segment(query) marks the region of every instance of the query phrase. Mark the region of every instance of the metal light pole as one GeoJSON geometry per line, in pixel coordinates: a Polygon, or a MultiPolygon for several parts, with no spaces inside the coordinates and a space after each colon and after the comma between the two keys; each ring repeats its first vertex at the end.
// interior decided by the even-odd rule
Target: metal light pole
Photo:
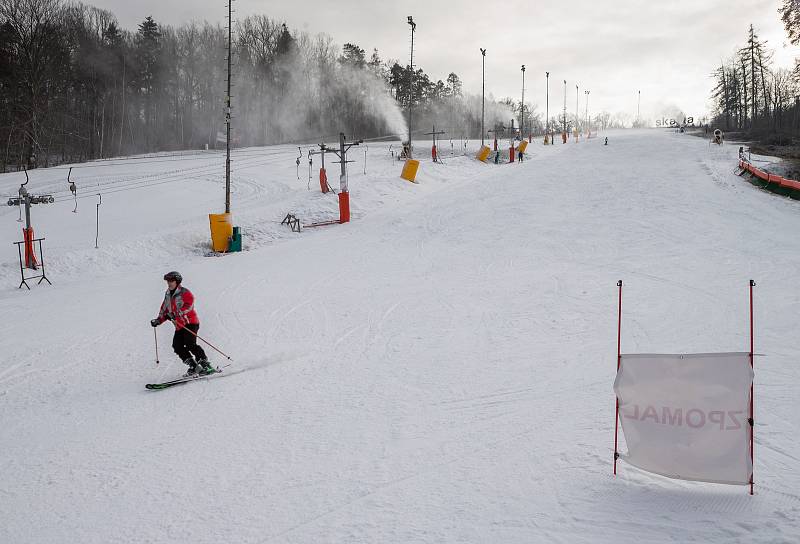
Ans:
{"type": "Polygon", "coordinates": [[[416,27],[416,24],[413,20],[412,16],[408,16],[407,21],[411,28],[411,45],[410,68],[410,84],[409,93],[408,116],[408,158],[412,158],[412,115],[413,93],[414,71],[413,59],[414,45],[414,35],[416,27]]]}
{"type": "Polygon", "coordinates": [[[579,87],[576,83],[576,109],[575,118],[576,124],[575,122],[576,143],[577,141],[578,122],[579,108],[579,87]]]}
{"type": "Polygon", "coordinates": [[[547,87],[546,88],[546,110],[545,131],[545,142],[547,142],[549,134],[549,72],[546,72],[547,87]]]}
{"type": "Polygon", "coordinates": [[[585,92],[586,98],[586,114],[585,112],[586,119],[586,123],[587,135],[590,134],[589,120],[588,113],[588,107],[590,90],[586,90],[585,92]]]}
{"type": "Polygon", "coordinates": [[[227,67],[227,82],[226,105],[225,115],[226,129],[226,168],[225,172],[226,176],[226,186],[225,213],[230,213],[230,151],[231,129],[231,67],[232,45],[232,4],[233,0],[228,0],[228,44],[227,67]]]}
{"type": "MultiPolygon", "coordinates": [[[[567,130],[566,125],[566,93],[567,95],[566,86],[567,83],[565,79],[564,82],[564,100],[563,121],[563,134],[566,134],[567,130]]],[[[566,143],[565,142],[562,138],[562,143],[566,143]]]]}
{"type": "Polygon", "coordinates": [[[520,131],[520,139],[524,138],[524,102],[525,80],[525,71],[526,69],[524,63],[521,67],[522,75],[522,89],[521,108],[520,131]]]}
{"type": "Polygon", "coordinates": [[[641,92],[639,89],[638,94],[637,113],[637,128],[640,123],[640,106],[641,96],[641,92]]]}
{"type": "Polygon", "coordinates": [[[484,139],[485,134],[484,129],[485,105],[485,61],[486,49],[480,48],[482,56],[482,106],[481,129],[481,144],[482,148],[485,144],[484,139]]]}

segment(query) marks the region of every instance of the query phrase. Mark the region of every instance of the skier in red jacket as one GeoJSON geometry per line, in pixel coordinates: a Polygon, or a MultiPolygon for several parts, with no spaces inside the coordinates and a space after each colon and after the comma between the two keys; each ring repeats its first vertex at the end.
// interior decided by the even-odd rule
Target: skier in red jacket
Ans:
{"type": "Polygon", "coordinates": [[[173,339],[172,346],[175,352],[188,367],[185,376],[206,375],[215,372],[214,367],[210,364],[202,347],[198,345],[196,335],[199,329],[199,320],[194,307],[194,296],[189,290],[181,285],[182,277],[179,272],[171,271],[164,275],[164,279],[167,283],[168,287],[157,318],[150,320],[151,326],[156,327],[168,320],[172,322],[176,329],[173,339]]]}

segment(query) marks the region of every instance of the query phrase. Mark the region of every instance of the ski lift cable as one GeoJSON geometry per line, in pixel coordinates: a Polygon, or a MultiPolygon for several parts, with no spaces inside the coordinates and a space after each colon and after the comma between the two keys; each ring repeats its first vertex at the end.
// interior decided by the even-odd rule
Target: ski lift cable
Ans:
{"type": "MultiPolygon", "coordinates": [[[[125,184],[121,184],[107,188],[103,194],[109,194],[157,186],[178,181],[182,181],[186,179],[186,170],[175,171],[167,175],[157,174],[159,179],[152,181],[149,180],[157,175],[151,175],[125,184]]],[[[192,174],[199,175],[213,173],[218,169],[218,164],[213,166],[204,168],[203,170],[193,169],[192,174]]],[[[266,163],[251,163],[247,167],[259,166],[266,163]]],[[[60,202],[69,198],[68,196],[65,198],[58,197],[55,201],[60,202]]],[[[88,198],[92,195],[84,196],[77,198],[88,198]]],[[[102,184],[98,184],[99,190],[102,184]]]]}
{"type": "MultiPolygon", "coordinates": [[[[203,173],[217,169],[217,164],[202,164],[194,167],[175,170],[166,173],[162,172],[156,172],[144,175],[138,175],[130,179],[120,179],[118,173],[116,179],[109,179],[105,176],[95,176],[95,178],[108,180],[97,184],[99,189],[105,188],[141,188],[141,182],[151,178],[162,178],[165,174],[170,176],[188,173],[203,173]]],[[[131,157],[118,159],[102,159],[103,163],[96,161],[81,165],[81,169],[121,166],[132,160],[141,160],[137,165],[176,162],[183,159],[197,155],[216,155],[221,153],[216,151],[187,154],[172,155],[165,159],[157,159],[162,156],[131,157]],[[143,160],[141,159],[156,159],[154,160],[143,160]]],[[[267,159],[283,155],[285,150],[276,150],[254,151],[240,151],[235,154],[247,163],[248,167],[266,164],[271,161],[260,161],[255,164],[249,164],[252,160],[267,159]]],[[[61,166],[44,169],[45,172],[49,171],[66,170],[70,171],[76,167],[61,166]]],[[[392,135],[388,134],[363,140],[368,141],[384,140],[392,135]]],[[[65,190],[54,191],[53,196],[70,195],[72,191],[70,186],[70,194],[65,190]]],[[[25,186],[30,180],[26,170],[26,182],[21,185],[25,186]]],[[[65,199],[57,198],[58,202],[65,199]]],[[[219,157],[207,157],[216,159],[219,157]]]]}
{"type": "MultiPolygon", "coordinates": [[[[219,157],[213,155],[221,155],[223,151],[213,151],[194,154],[159,156],[125,157],[119,158],[99,159],[85,163],[80,163],[80,168],[107,168],[113,166],[120,166],[130,163],[126,161],[143,161],[134,163],[137,167],[142,164],[151,164],[177,162],[187,158],[194,158],[197,156],[204,156],[210,159],[217,160],[219,157]]],[[[282,150],[256,151],[249,148],[246,150],[232,150],[232,155],[240,156],[259,155],[280,155],[285,152],[282,150]]],[[[61,165],[47,168],[37,169],[45,172],[50,171],[67,170],[78,166],[75,165],[71,166],[61,165]]]]}
{"type": "MultiPolygon", "coordinates": [[[[140,180],[135,183],[120,187],[113,187],[111,192],[119,192],[127,189],[131,190],[151,186],[155,186],[176,181],[180,181],[185,180],[186,170],[180,170],[172,173],[166,176],[159,174],[159,179],[153,182],[146,180],[140,180]]],[[[218,165],[214,165],[201,170],[193,169],[192,175],[201,175],[214,173],[218,170],[218,165]]],[[[272,161],[259,161],[257,162],[248,162],[246,167],[251,168],[268,164],[272,161]]],[[[245,160],[253,161],[254,158],[245,160]]]]}
{"type": "MultiPolygon", "coordinates": [[[[127,179],[112,179],[109,181],[97,183],[98,189],[105,188],[116,188],[132,186],[140,187],[148,184],[148,180],[170,178],[176,176],[183,176],[187,174],[202,174],[214,172],[218,169],[219,164],[204,164],[189,168],[179,169],[163,172],[156,172],[127,179]]],[[[251,163],[260,157],[252,157],[240,161],[240,164],[244,164],[248,167],[261,165],[266,162],[251,163]]],[[[60,197],[63,195],[69,197],[64,190],[53,192],[54,196],[58,195],[57,201],[67,200],[60,197]]]]}

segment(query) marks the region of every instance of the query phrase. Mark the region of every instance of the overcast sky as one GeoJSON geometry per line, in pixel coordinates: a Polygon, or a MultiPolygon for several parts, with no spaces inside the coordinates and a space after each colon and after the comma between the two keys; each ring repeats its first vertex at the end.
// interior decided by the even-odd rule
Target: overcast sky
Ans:
{"type": "MultiPolygon", "coordinates": [[[[445,80],[451,70],[462,78],[465,92],[481,93],[481,47],[486,48],[486,95],[520,97],[522,85],[521,65],[525,63],[525,100],[536,103],[542,113],[545,107],[546,70],[550,72],[550,110],[564,108],[564,82],[566,78],[568,112],[575,112],[577,84],[581,114],[585,109],[585,90],[589,90],[589,113],[603,109],[612,112],[624,111],[635,117],[639,89],[642,115],[654,118],[670,103],[699,118],[707,112],[712,81],[709,74],[746,41],[749,23],[775,51],[775,64],[791,68],[795,56],[800,56],[800,48],[789,46],[777,10],[780,0],[573,0],[544,2],[515,0],[501,2],[412,0],[390,2],[383,0],[302,0],[234,0],[234,19],[258,13],[288,24],[290,29],[329,34],[339,44],[352,41],[370,53],[376,47],[382,57],[408,62],[411,32],[406,17],[411,14],[417,24],[414,62],[432,78],[445,80]]],[[[159,23],[177,26],[191,20],[225,23],[225,0],[83,0],[115,13],[124,27],[133,30],[149,14],[159,23]]]]}

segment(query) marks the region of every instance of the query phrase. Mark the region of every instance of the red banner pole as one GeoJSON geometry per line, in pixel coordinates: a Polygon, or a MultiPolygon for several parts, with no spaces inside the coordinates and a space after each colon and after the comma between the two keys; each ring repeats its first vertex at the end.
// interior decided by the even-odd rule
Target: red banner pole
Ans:
{"type": "MultiPolygon", "coordinates": [[[[753,464],[753,469],[751,470],[750,487],[750,495],[754,494],[753,488],[754,484],[753,474],[754,468],[754,390],[754,383],[751,383],[750,414],[749,420],[751,433],[750,434],[751,466],[753,464]]],[[[750,279],[750,287],[749,291],[750,301],[750,356],[751,370],[754,366],[754,345],[753,322],[753,289],[755,285],[754,281],[750,279]]]]}
{"type": "MultiPolygon", "coordinates": [[[[622,288],[623,282],[620,280],[616,283],[619,288],[618,317],[618,340],[617,345],[618,349],[617,354],[617,372],[618,374],[621,362],[621,314],[622,292],[622,288]]],[[[614,465],[613,472],[615,476],[617,472],[617,460],[619,456],[618,451],[618,434],[619,412],[619,399],[615,396],[616,400],[615,415],[615,425],[614,448],[614,465]]]]}

